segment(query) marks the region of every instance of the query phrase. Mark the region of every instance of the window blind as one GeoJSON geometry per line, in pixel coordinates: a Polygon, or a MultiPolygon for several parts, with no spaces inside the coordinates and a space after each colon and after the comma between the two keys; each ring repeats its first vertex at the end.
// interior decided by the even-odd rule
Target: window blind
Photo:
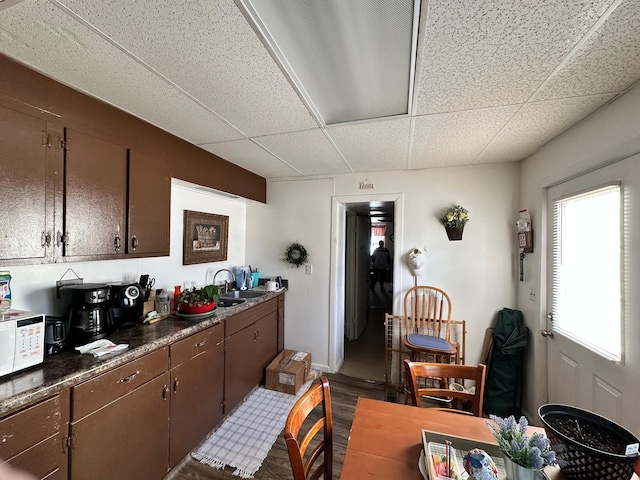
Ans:
{"type": "Polygon", "coordinates": [[[620,361],[622,353],[621,235],[621,186],[616,184],[557,199],[553,203],[552,300],[553,330],[610,360],[620,361]]]}

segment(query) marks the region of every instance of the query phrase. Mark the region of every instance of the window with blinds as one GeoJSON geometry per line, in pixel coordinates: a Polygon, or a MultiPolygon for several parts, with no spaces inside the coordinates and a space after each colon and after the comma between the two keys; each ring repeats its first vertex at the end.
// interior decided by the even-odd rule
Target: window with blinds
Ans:
{"type": "Polygon", "coordinates": [[[621,187],[617,184],[610,185],[567,197],[553,200],[553,257],[552,262],[553,274],[552,297],[553,330],[610,360],[620,361],[622,354],[622,289],[621,274],[622,270],[621,187]]]}

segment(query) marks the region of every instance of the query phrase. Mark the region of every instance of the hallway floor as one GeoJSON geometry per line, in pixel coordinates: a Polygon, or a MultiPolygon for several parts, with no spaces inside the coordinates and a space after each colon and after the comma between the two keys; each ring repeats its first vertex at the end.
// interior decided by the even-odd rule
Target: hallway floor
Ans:
{"type": "Polygon", "coordinates": [[[385,313],[391,313],[392,294],[387,291],[392,289],[388,281],[382,291],[378,285],[374,291],[369,291],[369,305],[367,325],[361,336],[356,341],[345,341],[345,359],[339,373],[346,376],[383,383],[385,379],[385,340],[384,336],[385,330],[384,324],[385,318],[385,313]]]}

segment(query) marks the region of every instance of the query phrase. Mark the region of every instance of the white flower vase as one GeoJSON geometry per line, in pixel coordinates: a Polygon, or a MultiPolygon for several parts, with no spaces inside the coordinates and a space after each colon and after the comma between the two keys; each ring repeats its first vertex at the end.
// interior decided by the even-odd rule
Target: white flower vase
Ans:
{"type": "Polygon", "coordinates": [[[504,454],[505,467],[508,480],[540,480],[540,471],[536,469],[527,468],[522,466],[515,463],[508,457],[504,454]]]}

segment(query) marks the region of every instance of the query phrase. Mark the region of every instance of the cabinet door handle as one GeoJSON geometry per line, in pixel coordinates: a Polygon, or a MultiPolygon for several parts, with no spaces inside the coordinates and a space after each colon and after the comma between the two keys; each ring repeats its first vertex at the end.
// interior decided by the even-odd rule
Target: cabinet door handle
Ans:
{"type": "Polygon", "coordinates": [[[141,371],[137,371],[133,373],[132,374],[122,378],[116,383],[126,383],[132,381],[140,372],[141,371]]]}
{"type": "Polygon", "coordinates": [[[173,389],[174,393],[178,391],[177,390],[179,385],[179,380],[177,379],[175,379],[173,389]]]}
{"type": "Polygon", "coordinates": [[[132,248],[134,251],[137,247],[139,243],[137,238],[136,236],[132,236],[131,243],[132,248]]]}
{"type": "Polygon", "coordinates": [[[164,385],[162,392],[162,396],[164,401],[166,401],[168,399],[169,393],[170,388],[166,385],[164,385]]]}
{"type": "Polygon", "coordinates": [[[46,248],[51,246],[51,232],[47,232],[43,231],[41,233],[41,244],[42,248],[46,248]]]}
{"type": "Polygon", "coordinates": [[[43,130],[41,133],[41,144],[43,148],[46,148],[48,144],[47,138],[48,136],[47,132],[43,130]]]}
{"type": "Polygon", "coordinates": [[[196,348],[199,348],[205,345],[206,344],[206,340],[202,340],[198,342],[195,345],[196,348]]]}
{"type": "Polygon", "coordinates": [[[120,237],[121,236],[117,235],[114,240],[115,252],[119,252],[121,248],[121,242],[120,237]]]}
{"type": "Polygon", "coordinates": [[[56,246],[59,247],[62,245],[66,244],[68,241],[68,234],[63,234],[62,232],[58,231],[57,230],[56,237],[56,246]]]}

